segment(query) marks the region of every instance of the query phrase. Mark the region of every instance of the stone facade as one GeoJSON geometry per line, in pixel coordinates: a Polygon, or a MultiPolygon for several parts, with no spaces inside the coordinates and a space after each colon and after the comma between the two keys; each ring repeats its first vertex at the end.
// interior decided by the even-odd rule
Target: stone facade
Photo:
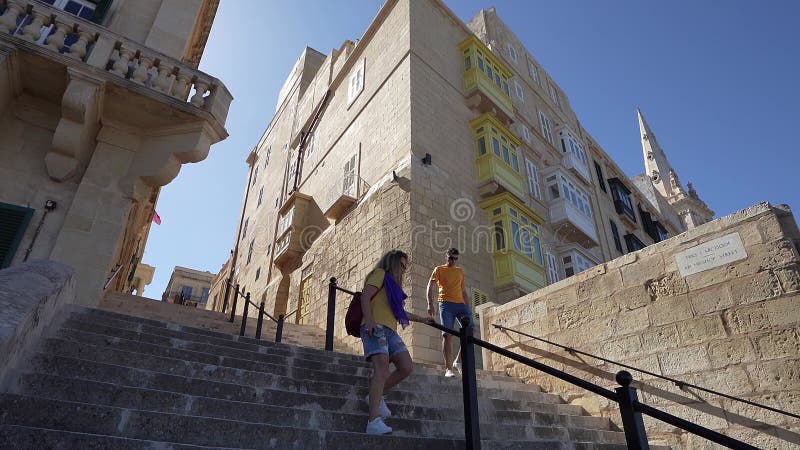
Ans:
{"type": "MultiPolygon", "coordinates": [[[[487,304],[481,307],[482,333],[489,341],[607,387],[615,386],[614,375],[621,367],[584,356],[572,355],[558,348],[516,334],[495,329],[490,325],[498,324],[592,354],[675,379],[787,411],[797,413],[800,384],[797,369],[800,365],[800,232],[787,206],[775,207],[762,203],[601,265],[504,305],[487,304]],[[679,267],[679,262],[709,241],[729,243],[728,249],[735,249],[740,238],[742,246],[735,261],[685,276],[687,266],[679,267]]],[[[641,401],[761,448],[783,449],[800,444],[800,423],[785,416],[690,388],[679,389],[668,381],[632,370],[641,401]]],[[[594,413],[618,419],[618,407],[549,376],[488,353],[483,355],[487,367],[506,371],[564,396],[594,413]]],[[[707,448],[707,443],[655,420],[646,420],[649,436],[682,448],[707,448]]]]}
{"type": "Polygon", "coordinates": [[[51,259],[74,268],[79,304],[96,305],[104,288],[129,293],[134,285],[136,268],[143,253],[160,188],[176,177],[182,164],[204,160],[212,144],[228,137],[224,127],[231,95],[220,81],[195,69],[218,3],[214,0],[183,0],[171,2],[121,0],[102,3],[106,13],[87,20],[40,2],[0,1],[0,209],[13,210],[27,214],[27,220],[13,222],[13,245],[2,251],[12,266],[29,259],[51,259]]]}
{"type": "MultiPolygon", "coordinates": [[[[281,90],[275,116],[247,160],[250,169],[230,264],[218,276],[219,280],[231,278],[276,315],[286,313],[289,320],[325,326],[328,278],[336,277],[342,287],[360,291],[364,276],[383,253],[394,246],[410,253],[412,266],[404,285],[415,313],[426,314],[426,287],[433,267],[443,263],[443,252],[450,247],[460,248],[467,289],[473,303],[509,301],[607,260],[684,231],[684,225],[660,193],[651,197],[640,191],[581,126],[568,99],[491,7],[464,24],[439,0],[389,0],[358,42],[347,42],[327,55],[306,47],[281,90]],[[619,225],[612,233],[609,223],[613,221],[619,225]]],[[[429,327],[412,325],[403,335],[416,360],[436,363],[441,360],[441,336],[429,327]]],[[[341,321],[346,298],[337,300],[337,323],[341,321]]]]}
{"type": "Polygon", "coordinates": [[[206,309],[208,301],[210,297],[210,288],[215,274],[205,271],[200,271],[184,267],[176,266],[171,275],[162,297],[163,301],[206,309]]]}

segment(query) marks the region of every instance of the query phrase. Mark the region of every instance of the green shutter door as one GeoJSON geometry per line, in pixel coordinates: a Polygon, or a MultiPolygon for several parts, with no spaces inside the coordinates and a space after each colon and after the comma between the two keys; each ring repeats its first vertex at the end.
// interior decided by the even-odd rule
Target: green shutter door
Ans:
{"type": "Polygon", "coordinates": [[[0,203],[0,269],[8,267],[12,260],[33,214],[34,210],[29,208],[4,203],[0,203]]]}

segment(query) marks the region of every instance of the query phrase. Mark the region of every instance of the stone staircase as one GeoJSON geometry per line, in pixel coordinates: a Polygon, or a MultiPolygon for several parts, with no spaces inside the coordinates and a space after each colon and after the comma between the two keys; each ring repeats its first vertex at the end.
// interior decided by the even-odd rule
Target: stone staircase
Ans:
{"type": "MultiPolygon", "coordinates": [[[[370,369],[362,357],[289,344],[261,341],[237,335],[108,311],[71,306],[61,326],[45,337],[16,374],[10,392],[0,394],[0,448],[29,449],[56,448],[95,449],[284,448],[303,449],[452,449],[464,448],[461,380],[443,378],[438,370],[423,365],[386,397],[394,416],[386,421],[395,430],[391,436],[369,436],[363,433],[368,418],[365,399],[370,369]]],[[[479,371],[479,396],[482,444],[484,449],[626,449],[624,437],[607,418],[589,416],[578,406],[565,404],[559,396],[540,392],[537,387],[495,372],[479,371]]]]}

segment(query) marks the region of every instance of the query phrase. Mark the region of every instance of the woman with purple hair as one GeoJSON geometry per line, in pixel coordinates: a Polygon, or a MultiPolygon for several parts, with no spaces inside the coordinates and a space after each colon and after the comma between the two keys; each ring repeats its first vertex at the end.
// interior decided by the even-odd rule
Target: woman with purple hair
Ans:
{"type": "Polygon", "coordinates": [[[427,323],[432,323],[433,319],[416,315],[405,310],[404,305],[407,296],[401,288],[403,275],[408,265],[408,255],[400,250],[391,250],[382,257],[376,266],[367,276],[361,297],[363,316],[361,328],[361,337],[366,359],[372,363],[372,374],[367,401],[369,408],[369,419],[366,429],[367,434],[387,434],[393,430],[382,421],[391,415],[383,396],[413,372],[413,364],[407,348],[396,331],[398,323],[404,328],[412,321],[427,323]],[[396,370],[390,373],[389,362],[395,364],[396,370]]]}

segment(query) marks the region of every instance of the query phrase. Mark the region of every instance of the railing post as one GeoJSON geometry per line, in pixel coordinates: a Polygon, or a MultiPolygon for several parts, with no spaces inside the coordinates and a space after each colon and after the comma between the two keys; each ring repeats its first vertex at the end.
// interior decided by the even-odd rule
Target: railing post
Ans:
{"type": "Polygon", "coordinates": [[[282,338],[282,334],[284,323],[285,318],[283,314],[280,314],[278,318],[275,342],[280,343],[282,338]]]}
{"type": "Polygon", "coordinates": [[[649,445],[641,413],[635,409],[634,402],[638,402],[637,389],[630,386],[633,379],[632,375],[628,372],[623,370],[616,374],[616,381],[622,386],[615,389],[618,396],[618,401],[628,449],[633,450],[649,450],[649,445]]]}
{"type": "Polygon", "coordinates": [[[245,301],[243,310],[241,326],[240,331],[240,337],[245,335],[247,316],[248,318],[248,312],[250,304],[250,292],[247,292],[245,296],[245,301]]]}
{"type": "Polygon", "coordinates": [[[335,309],[336,293],[337,281],[335,277],[330,278],[329,287],[327,311],[327,322],[326,329],[325,350],[327,351],[333,351],[334,322],[335,318],[335,309]]]}
{"type": "Polygon", "coordinates": [[[225,289],[223,300],[222,311],[223,313],[227,312],[228,302],[230,292],[230,288],[232,284],[232,274],[233,276],[232,272],[231,275],[228,279],[226,284],[225,289]]]}
{"type": "Polygon", "coordinates": [[[258,317],[257,322],[255,337],[257,339],[261,339],[262,328],[263,322],[265,302],[261,300],[260,304],[258,317]]]}
{"type": "Polygon", "coordinates": [[[468,340],[471,335],[471,318],[463,316],[458,318],[461,326],[459,338],[460,338],[460,351],[462,358],[462,385],[465,419],[465,428],[466,448],[469,450],[478,450],[481,448],[477,393],[477,386],[475,365],[474,348],[473,344],[468,340]]]}
{"type": "Polygon", "coordinates": [[[231,314],[229,321],[233,323],[235,319],[235,314],[237,306],[239,294],[239,284],[237,283],[234,288],[234,298],[232,303],[232,307],[231,314]]]}

